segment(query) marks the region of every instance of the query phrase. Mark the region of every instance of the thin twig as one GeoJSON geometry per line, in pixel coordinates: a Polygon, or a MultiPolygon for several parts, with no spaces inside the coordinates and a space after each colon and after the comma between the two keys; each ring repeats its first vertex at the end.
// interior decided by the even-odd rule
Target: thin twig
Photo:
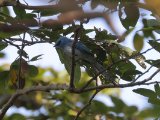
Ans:
{"type": "Polygon", "coordinates": [[[87,104],[79,111],[74,119],[75,120],[77,120],[82,112],[89,106],[90,106],[92,101],[99,91],[100,90],[96,90],[96,91],[92,96],[87,104]]]}
{"type": "Polygon", "coordinates": [[[20,49],[19,45],[17,45],[13,43],[12,42],[5,39],[2,40],[9,44],[17,48],[18,49],[20,49]]]}
{"type": "MultiPolygon", "coordinates": [[[[139,55],[142,55],[153,49],[154,48],[150,48],[145,51],[141,53],[138,53],[128,57],[129,58],[125,58],[114,62],[114,64],[109,65],[107,68],[101,71],[93,77],[81,88],[82,90],[88,87],[92,82],[92,81],[96,79],[99,75],[108,70],[115,65],[121,62],[134,58],[139,55]]],[[[135,79],[134,83],[137,79],[138,79],[139,78],[135,79]]],[[[140,75],[139,77],[141,77],[140,75]]],[[[146,72],[147,72],[147,71],[146,70],[146,72]]]]}
{"type": "Polygon", "coordinates": [[[157,70],[148,78],[138,82],[125,84],[117,84],[116,86],[112,84],[107,84],[98,86],[88,87],[84,89],[80,89],[76,91],[73,91],[79,93],[80,93],[93,90],[100,89],[101,90],[107,88],[123,88],[137,86],[143,85],[147,82],[151,80],[152,80],[152,78],[160,72],[160,69],[157,70]]]}

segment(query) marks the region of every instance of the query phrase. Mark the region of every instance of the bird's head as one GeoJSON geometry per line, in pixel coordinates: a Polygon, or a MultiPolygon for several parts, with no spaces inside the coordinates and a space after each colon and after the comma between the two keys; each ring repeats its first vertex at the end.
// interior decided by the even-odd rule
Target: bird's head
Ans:
{"type": "Polygon", "coordinates": [[[54,47],[58,48],[62,48],[71,43],[72,42],[69,38],[65,37],[60,37],[56,42],[54,46],[54,47]]]}

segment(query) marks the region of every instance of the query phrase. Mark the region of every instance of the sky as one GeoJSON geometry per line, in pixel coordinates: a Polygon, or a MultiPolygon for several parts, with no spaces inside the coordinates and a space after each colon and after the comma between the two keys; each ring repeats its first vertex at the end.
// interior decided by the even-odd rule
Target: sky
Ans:
{"type": "MultiPolygon", "coordinates": [[[[42,57],[42,59],[32,63],[33,64],[42,67],[51,67],[59,71],[64,70],[64,66],[62,65],[60,61],[57,53],[55,49],[52,44],[49,44],[44,43],[36,45],[26,47],[25,50],[29,55],[31,58],[35,56],[40,54],[44,54],[42,57]]],[[[141,109],[149,105],[146,98],[131,91],[136,88],[138,87],[133,87],[135,88],[125,88],[121,89],[121,99],[129,105],[139,105],[137,106],[141,109]]],[[[7,48],[3,50],[6,54],[6,56],[4,59],[0,59],[0,64],[7,63],[11,63],[15,60],[18,55],[17,54],[17,49],[14,47],[8,46],[7,48]]],[[[93,19],[89,24],[83,25],[87,28],[94,28],[94,26],[104,29],[109,29],[109,28],[103,19],[93,19]]],[[[111,16],[117,21],[115,25],[118,32],[119,30],[119,34],[122,34],[125,30],[118,19],[117,19],[114,17],[118,14],[116,13],[115,13],[111,16]]],[[[132,34],[126,38],[126,42],[125,40],[122,44],[127,46],[133,49],[132,38],[134,34],[132,34]]],[[[112,105],[111,101],[109,100],[107,96],[102,95],[98,95],[96,98],[96,99],[105,101],[106,104],[108,104],[112,105]]],[[[160,57],[158,54],[155,57],[155,51],[150,51],[149,53],[144,56],[147,58],[153,58],[155,59],[160,57]]],[[[42,0],[34,0],[34,2],[31,0],[26,0],[26,2],[28,2],[34,5],[42,4],[42,0]]],[[[135,32],[139,30],[142,26],[141,21],[140,19],[138,23],[136,26],[135,32]]],[[[142,51],[146,51],[145,50],[150,47],[146,42],[145,45],[142,51]]],[[[143,69],[137,65],[137,68],[143,71],[145,70],[143,69]]],[[[94,33],[91,33],[90,36],[94,36],[94,33]]],[[[8,113],[12,112],[12,110],[9,110],[8,113]]],[[[85,7],[86,10],[90,8],[86,7],[85,7]]],[[[150,88],[153,88],[153,86],[150,86],[150,88]]],[[[98,8],[96,9],[100,9],[102,8],[98,8]]],[[[43,18],[41,19],[45,19],[47,18],[43,18]]],[[[44,3],[48,4],[45,2],[44,2],[44,3]]],[[[157,38],[159,37],[160,38],[158,35],[157,38]]]]}

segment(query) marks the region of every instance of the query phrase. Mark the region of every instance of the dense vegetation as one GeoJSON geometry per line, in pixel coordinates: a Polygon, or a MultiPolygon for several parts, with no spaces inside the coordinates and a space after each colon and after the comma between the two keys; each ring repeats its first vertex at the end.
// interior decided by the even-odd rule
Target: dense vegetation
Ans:
{"type": "MultiPolygon", "coordinates": [[[[159,35],[160,21],[160,0],[155,0],[154,1],[148,0],[141,1],[137,0],[79,0],[55,0],[47,1],[48,5],[33,6],[32,2],[15,0],[0,0],[0,58],[6,57],[3,50],[9,46],[16,47],[18,56],[9,66],[5,64],[0,66],[0,104],[1,108],[0,115],[0,119],[11,120],[24,120],[26,119],[41,120],[49,119],[54,120],[85,120],[101,120],[133,120],[158,119],[160,116],[159,112],[160,110],[160,89],[159,82],[155,76],[158,76],[160,71],[159,67],[160,59],[145,58],[145,55],[152,50],[156,57],[160,51],[159,35]],[[67,72],[62,71],[62,72],[57,71],[52,68],[41,68],[32,64],[32,63],[44,58],[42,54],[32,57],[24,49],[29,46],[32,47],[37,44],[44,44],[46,43],[54,45],[57,40],[60,36],[66,36],[69,38],[73,39],[72,54],[71,58],[63,55],[63,51],[57,50],[60,60],[65,67],[67,72]],[[75,45],[79,40],[88,47],[94,55],[96,60],[101,64],[114,80],[115,81],[110,81],[105,78],[102,73],[103,71],[96,73],[88,63],[80,64],[80,62],[75,60],[74,55],[75,45]],[[135,87],[133,86],[140,86],[132,91],[146,97],[151,106],[139,111],[138,106],[129,106],[119,98],[120,91],[119,88],[135,87]],[[85,26],[93,20],[98,18],[103,19],[108,28],[104,29],[94,26],[90,29],[85,26]],[[7,110],[12,108],[15,109],[20,107],[25,109],[26,112],[32,112],[28,115],[25,115],[20,112],[10,115],[6,115],[7,110]],[[109,96],[114,106],[106,105],[103,100],[94,99],[98,94],[109,96]],[[128,43],[133,44],[134,50],[125,45],[126,38],[132,34],[132,36],[128,43]],[[121,34],[122,31],[118,31],[117,21],[120,21],[125,31],[121,34]],[[141,88],[142,85],[154,85],[154,89],[141,88]],[[149,47],[143,50],[144,44],[148,44],[149,47]],[[86,71],[80,71],[83,66],[86,71]],[[142,24],[142,27],[137,26],[138,23],[142,24]],[[54,16],[53,20],[48,16],[54,16]],[[43,20],[41,19],[45,16],[47,19],[43,20]],[[137,69],[141,67],[143,69],[137,69]]],[[[132,101],[136,103],[136,99],[132,101]]],[[[99,24],[98,21],[94,24],[99,24]]]]}

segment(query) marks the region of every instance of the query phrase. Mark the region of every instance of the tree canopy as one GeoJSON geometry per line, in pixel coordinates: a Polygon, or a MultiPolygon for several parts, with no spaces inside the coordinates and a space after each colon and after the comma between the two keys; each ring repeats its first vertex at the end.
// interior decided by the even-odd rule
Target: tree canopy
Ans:
{"type": "MultiPolygon", "coordinates": [[[[0,0],[0,60],[6,56],[3,50],[9,46],[16,47],[18,56],[10,65],[6,64],[1,64],[0,69],[0,119],[11,120],[24,120],[28,119],[39,120],[51,119],[56,120],[101,120],[140,120],[153,119],[158,120],[160,116],[160,91],[159,80],[155,79],[159,74],[159,67],[160,59],[145,56],[151,51],[153,51],[153,56],[158,56],[160,51],[160,43],[158,38],[160,33],[159,29],[160,27],[160,0],[149,0],[111,0],[62,0],[38,1],[42,4],[35,6],[28,0],[0,0]],[[73,40],[72,51],[72,57],[68,59],[61,50],[57,50],[61,63],[64,64],[66,70],[61,72],[57,71],[53,68],[44,68],[36,66],[32,63],[44,58],[42,53],[32,57],[24,49],[29,46],[32,47],[35,45],[48,43],[54,46],[57,39],[62,36],[65,36],[73,40]],[[120,93],[119,88],[135,87],[133,86],[140,86],[132,91],[146,97],[151,105],[140,111],[137,106],[129,106],[124,101],[119,98],[120,93]],[[75,45],[79,41],[85,45],[93,54],[95,58],[105,69],[96,73],[89,64],[81,63],[75,59],[75,45]],[[91,28],[84,27],[97,18],[102,18],[108,27],[104,29],[93,25],[91,28]],[[99,93],[109,97],[113,104],[112,106],[108,105],[102,100],[94,99],[99,93]],[[28,116],[20,112],[14,112],[10,115],[6,115],[7,110],[17,108],[24,108],[26,112],[31,112],[28,116]],[[114,81],[110,81],[103,76],[103,71],[107,71],[114,81]],[[143,88],[149,85],[153,85],[155,89],[143,88]],[[126,40],[128,44],[132,44],[134,48],[130,48],[125,44],[126,40]],[[117,25],[117,21],[120,21],[122,28],[117,25]],[[126,38],[132,35],[130,41],[126,38]],[[80,69],[85,67],[85,71],[80,69]],[[123,28],[123,32],[119,30],[123,28]],[[141,24],[141,28],[138,24],[141,24]]],[[[99,24],[98,19],[95,24],[99,24]]]]}

